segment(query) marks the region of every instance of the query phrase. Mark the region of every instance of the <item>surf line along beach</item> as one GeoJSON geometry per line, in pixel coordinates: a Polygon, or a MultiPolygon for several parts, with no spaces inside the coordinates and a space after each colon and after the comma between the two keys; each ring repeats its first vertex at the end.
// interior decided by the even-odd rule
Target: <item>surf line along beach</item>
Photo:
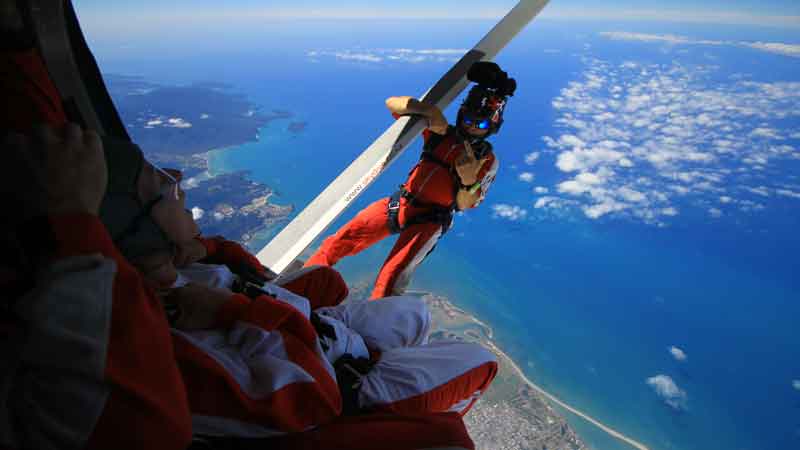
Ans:
{"type": "MultiPolygon", "coordinates": [[[[592,424],[615,438],[639,450],[651,450],[647,446],[633,439],[628,437],[586,414],[572,407],[546,391],[534,383],[526,376],[515,362],[509,358],[512,366],[519,376],[532,388],[557,405],[561,407],[592,424]]],[[[487,345],[495,352],[503,353],[501,349],[491,342],[483,342],[487,345]]]]}

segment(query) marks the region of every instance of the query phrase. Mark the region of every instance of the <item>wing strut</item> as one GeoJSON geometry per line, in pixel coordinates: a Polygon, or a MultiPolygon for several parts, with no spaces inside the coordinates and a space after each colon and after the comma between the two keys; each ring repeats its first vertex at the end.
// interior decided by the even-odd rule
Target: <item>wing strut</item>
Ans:
{"type": "MultiPolygon", "coordinates": [[[[385,131],[274,238],[256,255],[261,263],[276,273],[281,273],[293,261],[389,166],[422,131],[427,124],[418,118],[402,117],[385,131]]],[[[459,95],[468,84],[466,77],[468,69],[474,62],[493,59],[546,5],[549,0],[521,0],[474,48],[469,51],[423,96],[423,100],[433,103],[443,110],[459,95]]]]}

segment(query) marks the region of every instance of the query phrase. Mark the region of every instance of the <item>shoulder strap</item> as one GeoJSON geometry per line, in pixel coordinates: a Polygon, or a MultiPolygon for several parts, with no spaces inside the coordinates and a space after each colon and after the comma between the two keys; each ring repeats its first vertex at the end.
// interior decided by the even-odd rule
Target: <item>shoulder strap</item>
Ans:
{"type": "Polygon", "coordinates": [[[433,152],[443,140],[454,132],[455,130],[453,126],[449,125],[445,134],[443,135],[431,132],[430,136],[423,146],[423,153],[428,152],[433,152]]]}
{"type": "Polygon", "coordinates": [[[436,148],[449,136],[450,136],[455,132],[455,128],[449,125],[446,134],[442,135],[432,133],[431,135],[425,143],[420,157],[420,161],[425,160],[436,164],[448,170],[451,170],[451,165],[439,158],[435,153],[436,148]]]}

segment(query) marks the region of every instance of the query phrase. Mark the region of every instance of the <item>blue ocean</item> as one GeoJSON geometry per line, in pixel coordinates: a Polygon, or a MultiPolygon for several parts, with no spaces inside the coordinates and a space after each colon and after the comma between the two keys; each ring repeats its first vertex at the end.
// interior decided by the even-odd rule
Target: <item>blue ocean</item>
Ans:
{"type": "MultiPolygon", "coordinates": [[[[502,168],[483,205],[456,217],[456,224],[416,274],[411,286],[444,295],[491,326],[499,345],[516,360],[530,378],[567,403],[657,450],[725,449],[758,450],[800,448],[800,381],[800,313],[799,240],[800,193],[800,102],[792,92],[800,78],[800,58],[746,43],[777,42],[800,45],[800,34],[776,28],[552,21],[540,20],[528,28],[496,60],[519,82],[518,92],[510,101],[503,130],[493,140],[502,168]],[[675,101],[667,102],[676,130],[638,124],[624,129],[622,120],[652,119],[655,108],[633,108],[631,97],[652,102],[648,89],[672,94],[675,101]],[[709,109],[708,120],[723,136],[708,144],[701,133],[681,136],[680,116],[717,101],[720,108],[709,109]],[[606,144],[607,153],[569,150],[570,136],[586,141],[593,131],[616,134],[630,146],[606,144]],[[657,149],[639,139],[645,131],[659,140],[659,133],[672,133],[657,149]],[[620,152],[640,158],[610,166],[601,160],[620,152]],[[590,107],[603,109],[588,125],[575,123],[590,107]],[[761,151],[745,159],[736,156],[757,146],[761,151]],[[571,184],[563,184],[581,171],[591,174],[571,184]],[[613,102],[617,91],[629,94],[613,102]]],[[[491,27],[491,22],[366,22],[283,21],[239,26],[182,27],[133,34],[85,30],[104,73],[137,75],[155,83],[178,84],[207,81],[224,82],[265,110],[288,110],[307,125],[302,134],[287,131],[287,121],[271,121],[251,143],[211,153],[210,169],[215,172],[242,170],[276,190],[273,202],[304,207],[392,122],[382,102],[391,95],[420,95],[491,27]],[[399,27],[416,32],[391,33],[399,27]]],[[[328,230],[332,232],[364,206],[394,191],[418,158],[419,140],[328,230]]],[[[392,243],[390,239],[339,266],[349,283],[371,282],[392,243]]],[[[566,411],[567,418],[586,442],[596,449],[630,448],[566,411]]],[[[265,243],[274,232],[258,237],[265,243]]]]}

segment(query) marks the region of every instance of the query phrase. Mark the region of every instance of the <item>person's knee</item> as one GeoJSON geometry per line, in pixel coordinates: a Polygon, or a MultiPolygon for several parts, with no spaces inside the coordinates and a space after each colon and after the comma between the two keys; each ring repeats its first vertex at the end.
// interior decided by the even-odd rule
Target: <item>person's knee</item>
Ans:
{"type": "Polygon", "coordinates": [[[412,335],[418,337],[411,345],[419,345],[427,342],[427,338],[431,327],[432,321],[430,310],[425,301],[422,297],[414,296],[404,296],[391,300],[397,302],[403,302],[404,316],[409,328],[413,329],[412,335]]]}
{"type": "Polygon", "coordinates": [[[332,267],[326,266],[319,266],[314,269],[320,279],[323,283],[326,296],[330,301],[327,306],[332,306],[337,305],[346,299],[349,294],[349,289],[344,279],[340,273],[332,267]]]}

